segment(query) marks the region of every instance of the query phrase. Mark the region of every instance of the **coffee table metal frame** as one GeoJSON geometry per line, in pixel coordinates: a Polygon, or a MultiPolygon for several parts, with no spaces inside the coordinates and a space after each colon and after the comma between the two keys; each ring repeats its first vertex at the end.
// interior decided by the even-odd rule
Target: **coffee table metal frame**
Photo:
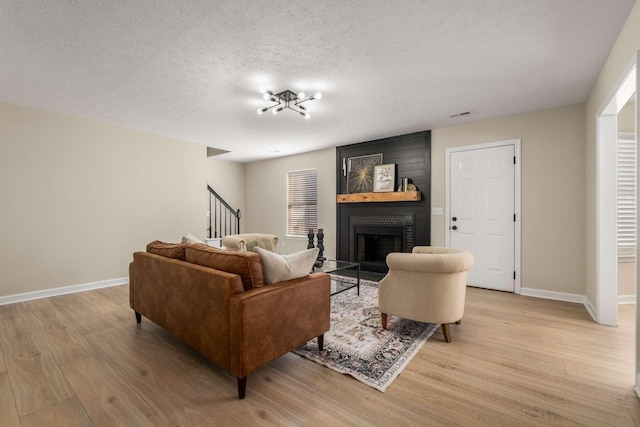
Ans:
{"type": "Polygon", "coordinates": [[[332,280],[336,285],[336,290],[331,292],[332,296],[355,287],[357,288],[357,295],[359,295],[360,289],[360,263],[337,260],[325,260],[321,267],[314,267],[313,271],[316,272],[335,273],[342,270],[355,269],[356,271],[356,281],[355,283],[348,281],[343,281],[333,275],[332,280]]]}

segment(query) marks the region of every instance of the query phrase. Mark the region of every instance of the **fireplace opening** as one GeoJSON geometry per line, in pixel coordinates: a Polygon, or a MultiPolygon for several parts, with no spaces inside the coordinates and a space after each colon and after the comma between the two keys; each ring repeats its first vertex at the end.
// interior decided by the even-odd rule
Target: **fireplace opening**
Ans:
{"type": "Polygon", "coordinates": [[[389,270],[386,265],[386,256],[392,252],[404,252],[406,239],[404,226],[355,226],[355,261],[361,264],[361,270],[385,273],[389,270]]]}

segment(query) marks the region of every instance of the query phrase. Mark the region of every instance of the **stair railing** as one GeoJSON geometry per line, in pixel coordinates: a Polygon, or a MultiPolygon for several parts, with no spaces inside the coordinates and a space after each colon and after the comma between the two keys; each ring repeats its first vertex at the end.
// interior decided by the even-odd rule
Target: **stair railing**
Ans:
{"type": "Polygon", "coordinates": [[[209,217],[208,238],[219,238],[228,235],[240,233],[240,222],[241,214],[240,209],[235,210],[214,190],[207,184],[207,188],[209,192],[209,217]]]}

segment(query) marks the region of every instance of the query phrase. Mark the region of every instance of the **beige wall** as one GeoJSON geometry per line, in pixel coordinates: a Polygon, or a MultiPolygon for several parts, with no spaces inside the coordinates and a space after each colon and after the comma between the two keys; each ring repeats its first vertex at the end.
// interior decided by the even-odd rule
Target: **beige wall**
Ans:
{"type": "MultiPolygon", "coordinates": [[[[521,171],[522,175],[521,204],[522,241],[521,250],[521,287],[584,295],[584,105],[566,107],[484,121],[432,131],[432,207],[445,207],[445,148],[486,143],[512,139],[521,139],[521,171]]],[[[445,245],[445,216],[432,216],[432,245],[445,245]]]]}
{"type": "Polygon", "coordinates": [[[286,236],[286,172],[291,171],[316,168],[318,172],[318,226],[323,228],[326,236],[324,242],[325,250],[324,255],[329,258],[335,258],[336,212],[336,157],[335,148],[270,160],[251,163],[245,166],[246,176],[245,202],[247,211],[245,231],[275,234],[280,236],[280,249],[282,253],[292,253],[307,248],[307,238],[290,238],[286,236]]]}
{"type": "Polygon", "coordinates": [[[126,277],[133,250],[143,250],[148,242],[156,239],[176,242],[186,232],[204,235],[206,206],[206,146],[106,125],[58,114],[0,103],[0,272],[0,297],[28,292],[126,277]]]}
{"type": "MultiPolygon", "coordinates": [[[[522,145],[522,287],[583,295],[584,290],[584,148],[584,105],[572,106],[435,130],[432,134],[432,206],[445,206],[445,148],[521,138],[522,145]]],[[[335,251],[335,150],[329,149],[300,155],[246,164],[246,232],[266,232],[284,236],[286,223],[285,179],[286,171],[317,167],[319,175],[319,222],[327,230],[326,253],[333,257],[335,251]]],[[[432,245],[444,245],[444,216],[432,216],[432,245]]],[[[285,254],[306,248],[306,239],[283,239],[285,254]]]]}
{"type": "Polygon", "coordinates": [[[636,292],[636,262],[618,262],[618,297],[628,297],[635,296],[636,292]]]}
{"type": "Polygon", "coordinates": [[[618,132],[633,133],[635,132],[635,103],[629,101],[618,114],[618,132]]]}

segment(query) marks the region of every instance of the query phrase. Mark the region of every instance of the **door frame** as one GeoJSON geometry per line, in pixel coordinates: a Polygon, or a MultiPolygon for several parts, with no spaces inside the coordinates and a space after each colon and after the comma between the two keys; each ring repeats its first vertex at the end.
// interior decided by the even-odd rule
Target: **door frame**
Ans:
{"type": "MultiPolygon", "coordinates": [[[[613,91],[606,99],[596,114],[596,243],[596,296],[595,307],[588,305],[595,303],[587,300],[586,305],[595,321],[600,324],[617,327],[618,294],[617,285],[617,241],[616,180],[617,174],[616,155],[617,131],[617,114],[633,94],[637,92],[637,83],[640,78],[640,50],[627,64],[613,91]]],[[[638,109],[636,105],[636,130],[638,126],[638,109]]],[[[640,372],[635,383],[640,385],[640,372]]],[[[640,174],[636,179],[640,182],[640,174]]],[[[637,262],[636,269],[640,271],[637,262]]],[[[639,295],[636,290],[636,300],[639,295]]],[[[638,339],[640,332],[636,331],[638,339]]],[[[636,219],[640,223],[640,216],[636,219]]],[[[637,362],[640,367],[640,359],[637,362]]],[[[640,156],[638,151],[637,160],[640,156]]]]}
{"type": "Polygon", "coordinates": [[[451,190],[451,154],[455,152],[469,151],[508,146],[513,146],[516,159],[514,175],[514,207],[516,218],[514,225],[514,267],[515,271],[514,288],[514,294],[521,294],[521,165],[522,161],[521,154],[521,138],[501,141],[447,148],[445,150],[445,246],[450,248],[450,214],[451,208],[450,204],[451,190]]]}

